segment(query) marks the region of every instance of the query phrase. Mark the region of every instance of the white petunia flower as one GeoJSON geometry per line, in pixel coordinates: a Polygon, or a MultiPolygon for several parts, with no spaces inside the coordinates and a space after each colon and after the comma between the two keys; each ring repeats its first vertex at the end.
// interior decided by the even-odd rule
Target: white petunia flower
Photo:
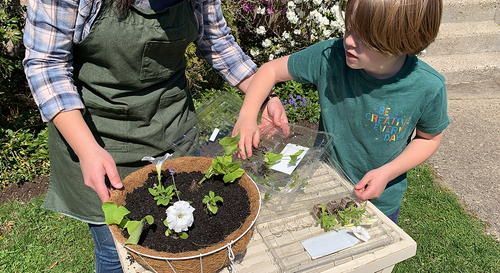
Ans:
{"type": "Polygon", "coordinates": [[[266,9],[265,7],[260,8],[262,7],[260,7],[256,9],[257,14],[263,15],[264,13],[265,15],[266,9]]]}
{"type": "Polygon", "coordinates": [[[351,231],[357,238],[365,242],[369,240],[371,237],[368,233],[363,227],[359,226],[355,227],[357,228],[352,228],[351,231]]]}
{"type": "Polygon", "coordinates": [[[295,29],[294,32],[294,34],[299,35],[301,34],[301,30],[299,29],[295,29]]]}
{"type": "Polygon", "coordinates": [[[168,228],[178,233],[184,231],[188,231],[188,228],[193,224],[194,220],[193,212],[195,209],[186,201],[176,201],[172,206],[168,207],[166,211],[167,215],[168,228]]]}
{"type": "Polygon", "coordinates": [[[168,153],[167,152],[164,156],[155,158],[150,156],[143,157],[141,161],[149,161],[154,164],[155,164],[157,172],[159,183],[161,182],[161,168],[164,162],[172,156],[172,154],[168,153]]]}
{"type": "Polygon", "coordinates": [[[262,35],[266,34],[266,30],[264,26],[259,26],[257,29],[257,34],[262,35]]]}
{"type": "Polygon", "coordinates": [[[272,61],[274,59],[274,55],[273,54],[269,54],[269,61],[272,61]]]}
{"type": "Polygon", "coordinates": [[[286,39],[290,39],[290,34],[286,31],[284,31],[282,35],[283,38],[286,39]]]}

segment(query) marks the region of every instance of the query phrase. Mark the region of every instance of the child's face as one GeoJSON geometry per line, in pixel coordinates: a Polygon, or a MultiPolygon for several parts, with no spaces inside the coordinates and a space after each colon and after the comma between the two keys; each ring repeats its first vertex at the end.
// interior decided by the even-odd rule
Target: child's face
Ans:
{"type": "Polygon", "coordinates": [[[401,68],[407,55],[401,56],[386,56],[374,50],[368,46],[360,39],[356,33],[347,31],[345,33],[343,42],[345,51],[347,65],[353,69],[363,69],[368,74],[373,77],[382,79],[394,76],[401,68]],[[404,56],[404,60],[400,58],[404,56]]]}

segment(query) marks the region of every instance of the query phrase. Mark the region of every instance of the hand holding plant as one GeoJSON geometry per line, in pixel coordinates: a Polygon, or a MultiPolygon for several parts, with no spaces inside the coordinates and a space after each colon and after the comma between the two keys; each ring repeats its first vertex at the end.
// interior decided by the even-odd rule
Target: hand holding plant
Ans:
{"type": "Polygon", "coordinates": [[[205,177],[199,182],[200,184],[207,179],[215,175],[224,175],[222,180],[226,183],[230,183],[234,182],[237,178],[241,177],[245,172],[244,170],[240,168],[243,164],[240,162],[232,162],[232,155],[234,152],[241,151],[237,146],[237,144],[240,139],[240,132],[236,137],[226,137],[220,140],[219,143],[223,148],[224,152],[224,156],[218,156],[212,160],[212,164],[209,169],[205,171],[205,177]]]}

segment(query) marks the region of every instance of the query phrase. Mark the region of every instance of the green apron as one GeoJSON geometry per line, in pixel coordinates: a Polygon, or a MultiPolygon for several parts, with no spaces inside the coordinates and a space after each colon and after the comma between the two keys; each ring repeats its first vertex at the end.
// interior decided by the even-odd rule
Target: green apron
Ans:
{"type": "MultiPolygon", "coordinates": [[[[196,39],[198,31],[196,20],[188,0],[159,12],[132,7],[125,17],[121,17],[109,6],[103,5],[87,37],[79,44],[74,46],[74,75],[75,83],[86,107],[84,118],[99,144],[109,152],[116,162],[121,179],[136,170],[150,163],[141,161],[143,156],[162,156],[169,147],[168,135],[194,116],[194,106],[186,82],[185,72],[186,62],[184,55],[186,47],[196,39]]],[[[102,202],[96,193],[84,184],[78,158],[51,122],[49,128],[49,140],[51,168],[49,189],[42,208],[68,215],[86,222],[96,224],[104,224],[104,217],[101,207],[102,202]]]]}

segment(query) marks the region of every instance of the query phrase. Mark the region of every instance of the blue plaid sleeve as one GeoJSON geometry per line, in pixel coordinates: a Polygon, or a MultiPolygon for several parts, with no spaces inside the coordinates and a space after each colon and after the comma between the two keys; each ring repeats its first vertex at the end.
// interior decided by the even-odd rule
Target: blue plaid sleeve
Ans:
{"type": "Polygon", "coordinates": [[[204,1],[198,0],[196,11],[198,20],[204,22],[200,27],[201,35],[197,41],[198,47],[208,62],[231,86],[235,86],[243,80],[256,72],[257,68],[256,64],[243,51],[230,33],[230,29],[227,25],[222,13],[220,0],[206,0],[204,1]]]}
{"type": "Polygon", "coordinates": [[[23,61],[26,76],[36,103],[39,107],[43,121],[47,122],[60,112],[85,108],[73,82],[72,77],[72,49],[76,23],[80,4],[78,0],[64,0],[60,1],[46,0],[29,0],[26,23],[23,42],[26,48],[26,55],[23,61]]]}

